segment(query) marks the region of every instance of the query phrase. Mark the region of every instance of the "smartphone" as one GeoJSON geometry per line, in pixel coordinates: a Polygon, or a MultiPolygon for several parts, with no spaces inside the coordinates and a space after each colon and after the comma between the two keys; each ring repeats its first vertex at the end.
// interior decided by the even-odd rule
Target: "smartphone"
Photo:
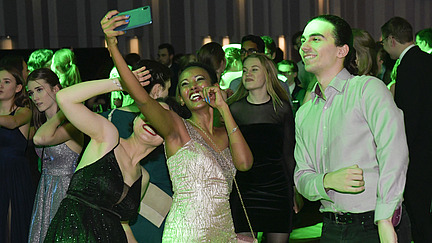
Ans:
{"type": "Polygon", "coordinates": [[[119,26],[114,29],[116,31],[124,31],[135,28],[150,24],[152,23],[151,12],[150,6],[145,6],[139,8],[119,13],[119,14],[116,15],[129,15],[129,23],[124,25],[119,26]]]}

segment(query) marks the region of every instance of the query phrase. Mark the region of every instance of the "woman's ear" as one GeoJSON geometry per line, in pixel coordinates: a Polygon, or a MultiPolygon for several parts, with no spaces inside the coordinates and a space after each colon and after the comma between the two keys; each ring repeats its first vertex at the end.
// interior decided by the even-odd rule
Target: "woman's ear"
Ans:
{"type": "Polygon", "coordinates": [[[56,93],[62,88],[60,86],[62,85],[59,84],[57,85],[55,85],[52,89],[54,93],[56,93]]]}
{"type": "Polygon", "coordinates": [[[155,84],[150,91],[149,95],[154,99],[156,99],[160,97],[161,90],[162,86],[159,84],[155,84]]]}
{"type": "Polygon", "coordinates": [[[15,93],[17,93],[21,91],[23,87],[23,85],[22,84],[18,84],[16,87],[15,93]]]}

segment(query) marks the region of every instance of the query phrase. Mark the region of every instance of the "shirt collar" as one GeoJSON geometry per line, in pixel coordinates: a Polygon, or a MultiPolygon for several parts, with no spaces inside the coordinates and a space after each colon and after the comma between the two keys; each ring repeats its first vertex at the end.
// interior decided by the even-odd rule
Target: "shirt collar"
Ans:
{"type": "MultiPolygon", "coordinates": [[[[337,74],[329,84],[327,88],[327,89],[332,88],[339,92],[339,93],[342,92],[348,79],[352,78],[352,74],[349,73],[347,69],[344,68],[337,74]]],[[[319,83],[317,82],[311,92],[311,99],[314,100],[317,96],[321,98],[323,98],[320,87],[319,88],[319,83]]]]}
{"type": "Polygon", "coordinates": [[[404,55],[405,55],[407,51],[411,49],[411,48],[415,46],[416,45],[412,44],[411,45],[404,49],[404,51],[400,54],[399,58],[401,61],[404,55]]]}

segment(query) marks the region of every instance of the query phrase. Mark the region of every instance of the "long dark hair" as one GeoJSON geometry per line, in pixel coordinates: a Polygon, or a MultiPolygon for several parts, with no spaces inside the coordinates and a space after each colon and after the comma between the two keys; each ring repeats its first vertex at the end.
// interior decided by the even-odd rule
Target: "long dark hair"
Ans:
{"type": "MultiPolygon", "coordinates": [[[[27,84],[31,81],[41,80],[39,79],[45,80],[48,85],[52,89],[57,86],[61,89],[62,87],[59,81],[58,77],[53,71],[48,68],[41,68],[35,70],[31,72],[27,79],[27,84]]],[[[46,122],[47,120],[45,115],[44,112],[40,112],[34,104],[35,103],[31,102],[31,108],[33,116],[33,124],[36,130],[46,122]]],[[[50,97],[55,100],[56,97],[50,97]]],[[[59,108],[57,108],[58,112],[59,108]]]]}
{"type": "MultiPolygon", "coordinates": [[[[15,67],[9,66],[2,66],[1,68],[0,66],[0,71],[6,71],[12,75],[15,79],[17,85],[21,85],[22,87],[21,91],[15,93],[14,100],[14,104],[18,107],[28,107],[30,102],[26,91],[24,85],[24,81],[21,74],[15,67]]],[[[11,112],[13,107],[10,107],[11,112]]]]}

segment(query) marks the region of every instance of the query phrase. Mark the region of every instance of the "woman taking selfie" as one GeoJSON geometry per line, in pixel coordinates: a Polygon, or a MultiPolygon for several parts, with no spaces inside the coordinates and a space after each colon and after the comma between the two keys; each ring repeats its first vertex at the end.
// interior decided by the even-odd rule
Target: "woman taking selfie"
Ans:
{"type": "Polygon", "coordinates": [[[252,165],[252,155],[243,137],[231,115],[228,107],[222,98],[220,90],[217,86],[212,86],[218,81],[214,71],[204,65],[197,63],[186,66],[179,76],[178,89],[180,103],[188,108],[192,115],[190,119],[184,120],[172,111],[163,109],[145,90],[139,88],[139,83],[127,66],[117,46],[117,36],[125,33],[121,31],[113,31],[116,27],[127,23],[125,16],[113,16],[119,12],[115,10],[107,13],[101,22],[112,57],[121,77],[121,83],[134,99],[141,111],[153,126],[164,139],[168,166],[174,191],[172,207],[167,217],[162,242],[198,242],[202,241],[217,242],[237,242],[228,201],[236,168],[240,170],[248,170],[252,165]],[[213,126],[213,109],[219,110],[225,122],[225,127],[218,128],[213,126]]]}

